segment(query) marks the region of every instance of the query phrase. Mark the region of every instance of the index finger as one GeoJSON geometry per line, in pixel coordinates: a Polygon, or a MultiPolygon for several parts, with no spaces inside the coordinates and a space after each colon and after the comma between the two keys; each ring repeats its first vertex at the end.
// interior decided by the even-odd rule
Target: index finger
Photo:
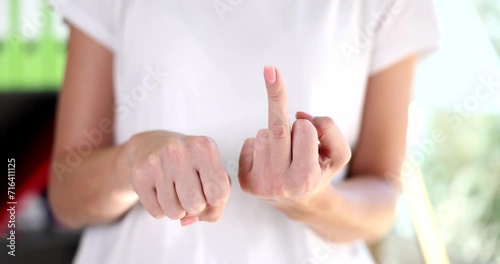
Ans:
{"type": "Polygon", "coordinates": [[[273,139],[280,139],[290,137],[290,126],[288,116],[288,105],[285,85],[278,70],[275,68],[267,65],[264,69],[264,75],[266,83],[268,100],[268,126],[271,131],[273,135],[273,139]]]}

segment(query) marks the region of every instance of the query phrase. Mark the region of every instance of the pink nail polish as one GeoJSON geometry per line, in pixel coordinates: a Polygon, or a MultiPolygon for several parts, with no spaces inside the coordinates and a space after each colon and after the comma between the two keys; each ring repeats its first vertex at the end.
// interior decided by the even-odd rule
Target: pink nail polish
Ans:
{"type": "Polygon", "coordinates": [[[195,223],[199,220],[198,217],[186,217],[182,219],[181,220],[181,226],[187,226],[195,223]]]}
{"type": "Polygon", "coordinates": [[[264,76],[267,82],[271,84],[275,83],[276,81],[276,71],[275,67],[269,66],[265,66],[264,71],[264,76]]]}

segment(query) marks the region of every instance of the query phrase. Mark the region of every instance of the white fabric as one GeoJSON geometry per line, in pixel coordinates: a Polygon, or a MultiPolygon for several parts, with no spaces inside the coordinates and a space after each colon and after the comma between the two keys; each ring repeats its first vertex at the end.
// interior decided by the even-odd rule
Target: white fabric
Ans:
{"type": "MultiPolygon", "coordinates": [[[[71,22],[115,53],[115,90],[117,105],[116,144],[122,143],[136,133],[149,130],[164,129],[195,135],[208,135],[217,142],[233,184],[231,196],[221,220],[216,223],[197,223],[188,227],[181,227],[178,221],[152,219],[140,205],[135,206],[122,220],[114,224],[87,228],[74,263],[363,263],[373,263],[364,243],[346,244],[330,244],[323,241],[301,224],[290,220],[264,202],[240,191],[237,175],[237,161],[243,140],[254,135],[267,124],[267,99],[262,73],[263,65],[274,65],[280,69],[287,85],[290,116],[299,110],[313,114],[330,116],[336,121],[351,144],[355,145],[359,130],[367,78],[411,54],[422,54],[437,46],[438,34],[434,9],[431,0],[389,2],[380,0],[319,1],[293,0],[162,1],[158,0],[99,1],[87,0],[67,0],[60,4],[53,0],[54,6],[71,22]]],[[[344,171],[336,177],[343,178],[344,171]]]]}

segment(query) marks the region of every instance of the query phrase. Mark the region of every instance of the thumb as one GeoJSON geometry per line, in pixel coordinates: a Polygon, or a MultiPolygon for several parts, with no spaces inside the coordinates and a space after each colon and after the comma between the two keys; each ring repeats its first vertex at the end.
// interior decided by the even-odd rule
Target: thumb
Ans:
{"type": "Polygon", "coordinates": [[[243,177],[249,174],[252,168],[253,164],[253,154],[254,150],[255,138],[248,138],[250,139],[246,139],[242,147],[239,159],[239,168],[238,175],[241,181],[243,177]]]}
{"type": "Polygon", "coordinates": [[[337,164],[339,163],[343,163],[342,166],[346,164],[351,156],[351,151],[348,143],[341,131],[330,117],[314,117],[306,113],[302,112],[296,112],[296,119],[307,119],[314,125],[317,130],[318,135],[318,139],[320,143],[320,154],[332,160],[337,164]]]}

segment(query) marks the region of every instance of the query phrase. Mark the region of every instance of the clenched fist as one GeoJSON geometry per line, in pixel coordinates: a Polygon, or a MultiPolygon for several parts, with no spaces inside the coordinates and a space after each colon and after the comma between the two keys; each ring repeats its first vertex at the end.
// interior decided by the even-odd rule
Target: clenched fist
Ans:
{"type": "Polygon", "coordinates": [[[288,118],[287,98],[285,86],[278,70],[272,67],[265,67],[264,76],[266,81],[268,100],[268,128],[260,130],[255,138],[246,139],[240,155],[239,167],[239,178],[242,189],[247,192],[278,204],[283,203],[299,203],[305,199],[311,198],[315,193],[325,189],[330,185],[330,179],[350,160],[351,152],[348,144],[341,132],[329,117],[319,117],[315,118],[301,112],[296,113],[296,119],[291,129],[288,118]]]}
{"type": "Polygon", "coordinates": [[[126,159],[129,165],[127,169],[133,188],[138,195],[142,206],[155,218],[167,217],[174,220],[181,219],[181,225],[192,224],[198,220],[214,222],[218,220],[221,216],[230,192],[230,180],[221,161],[220,154],[214,141],[207,137],[190,136],[164,131],[153,131],[138,134],[131,138],[127,144],[126,159]]]}

